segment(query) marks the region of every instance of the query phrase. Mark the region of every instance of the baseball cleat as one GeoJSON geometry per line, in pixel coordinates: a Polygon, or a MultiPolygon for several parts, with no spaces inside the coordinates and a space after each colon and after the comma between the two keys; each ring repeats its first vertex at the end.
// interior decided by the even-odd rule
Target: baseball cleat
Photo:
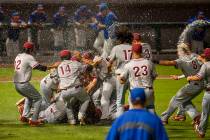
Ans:
{"type": "Polygon", "coordinates": [[[29,120],[27,120],[29,119],[23,116],[20,116],[19,118],[19,122],[20,121],[24,123],[28,123],[29,120]]]}
{"type": "Polygon", "coordinates": [[[200,133],[198,126],[200,126],[196,124],[195,126],[194,124],[194,129],[199,138],[204,138],[205,137],[205,133],[201,132],[200,133]]]}
{"type": "Polygon", "coordinates": [[[201,115],[196,116],[193,120],[192,125],[199,125],[200,123],[200,121],[201,115]]]}
{"type": "Polygon", "coordinates": [[[67,122],[71,125],[76,125],[76,120],[70,120],[67,122]]]}
{"type": "Polygon", "coordinates": [[[43,124],[44,123],[40,120],[35,120],[35,121],[31,119],[29,119],[29,125],[32,126],[39,126],[43,124]]]}
{"type": "Polygon", "coordinates": [[[80,120],[80,125],[85,125],[86,123],[85,122],[85,118],[83,116],[80,120]]]}
{"type": "Polygon", "coordinates": [[[186,116],[182,115],[174,115],[172,118],[172,120],[177,121],[185,121],[186,120],[186,116]]]}

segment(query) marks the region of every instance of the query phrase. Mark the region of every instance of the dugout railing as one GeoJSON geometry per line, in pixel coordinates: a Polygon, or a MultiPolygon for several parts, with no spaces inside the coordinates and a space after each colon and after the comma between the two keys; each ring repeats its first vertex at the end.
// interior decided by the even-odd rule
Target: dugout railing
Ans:
{"type": "MultiPolygon", "coordinates": [[[[153,52],[155,56],[155,59],[166,58],[174,58],[174,57],[176,53],[176,46],[179,36],[183,30],[187,23],[185,22],[151,22],[147,23],[131,22],[120,22],[119,25],[126,25],[130,28],[132,32],[140,32],[143,41],[149,43],[152,47],[153,52]]],[[[40,43],[40,49],[41,53],[39,57],[43,61],[47,61],[51,62],[54,60],[48,59],[45,58],[49,56],[55,55],[53,49],[53,37],[51,31],[50,33],[50,29],[54,27],[52,23],[45,23],[43,25],[39,39],[40,43]]],[[[65,48],[71,50],[75,49],[75,38],[74,27],[72,23],[69,23],[65,28],[64,36],[65,38],[65,48]]],[[[1,48],[5,48],[5,44],[8,26],[10,25],[4,24],[0,26],[0,30],[2,33],[0,45],[1,48]]],[[[87,37],[88,44],[87,42],[88,48],[92,48],[96,35],[93,31],[89,30],[86,31],[90,33],[87,37]]],[[[27,28],[23,29],[21,30],[23,30],[20,35],[20,44],[21,46],[26,39],[27,41],[27,28]]],[[[0,63],[11,63],[11,59],[6,59],[5,52],[0,57],[0,63]]],[[[57,59],[54,56],[53,59],[57,59]]],[[[209,37],[209,34],[206,36],[209,37]]]]}

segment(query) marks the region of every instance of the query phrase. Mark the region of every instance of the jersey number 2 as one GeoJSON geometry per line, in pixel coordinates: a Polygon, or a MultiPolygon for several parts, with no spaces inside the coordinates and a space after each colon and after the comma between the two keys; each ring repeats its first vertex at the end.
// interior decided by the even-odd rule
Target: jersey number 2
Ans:
{"type": "Polygon", "coordinates": [[[20,68],[21,60],[17,60],[16,62],[15,60],[15,70],[19,70],[20,68]]]}

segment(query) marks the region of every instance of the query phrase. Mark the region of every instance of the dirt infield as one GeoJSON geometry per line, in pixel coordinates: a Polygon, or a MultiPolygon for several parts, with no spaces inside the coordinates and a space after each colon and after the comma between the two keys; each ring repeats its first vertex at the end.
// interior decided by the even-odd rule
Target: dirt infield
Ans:
{"type": "MultiPolygon", "coordinates": [[[[0,76],[0,83],[2,83],[13,82],[12,77],[4,76],[0,76]]],[[[170,76],[166,75],[161,75],[156,78],[158,79],[170,79],[170,76]]],[[[39,81],[44,77],[39,76],[41,77],[37,76],[35,77],[34,78],[33,76],[32,81],[39,81]]]]}

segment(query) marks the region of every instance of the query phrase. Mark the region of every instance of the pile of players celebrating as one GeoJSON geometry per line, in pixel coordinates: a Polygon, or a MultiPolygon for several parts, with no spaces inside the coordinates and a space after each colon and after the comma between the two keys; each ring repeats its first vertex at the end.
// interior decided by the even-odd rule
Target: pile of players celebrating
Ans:
{"type": "MultiPolygon", "coordinates": [[[[20,114],[20,121],[28,123],[32,126],[38,126],[44,123],[68,123],[71,125],[81,124],[79,125],[92,124],[100,125],[105,124],[109,124],[115,119],[122,115],[124,111],[133,108],[131,104],[125,106],[125,96],[126,92],[135,88],[144,88],[146,97],[146,109],[155,115],[155,103],[153,83],[157,76],[155,66],[152,61],[152,54],[150,45],[146,43],[141,42],[139,33],[131,33],[128,28],[123,27],[116,30],[116,39],[118,44],[112,48],[108,56],[95,55],[90,52],[81,52],[74,50],[63,50],[59,52],[60,60],[51,66],[45,66],[38,63],[32,55],[33,53],[34,44],[30,42],[26,42],[23,46],[23,53],[18,54],[15,60],[15,69],[14,82],[17,92],[25,97],[16,103],[20,114]],[[42,95],[38,92],[30,82],[32,74],[32,69],[43,71],[51,70],[49,74],[40,81],[40,90],[42,95]]],[[[178,91],[171,99],[168,109],[160,115],[163,124],[168,124],[168,120],[178,107],[178,114],[172,118],[177,121],[181,121],[185,120],[184,112],[187,112],[192,119],[195,130],[200,137],[204,137],[207,129],[210,106],[210,49],[205,49],[203,55],[198,55],[192,52],[190,44],[182,42],[178,44],[178,59],[171,61],[161,60],[158,64],[173,66],[182,70],[183,75],[179,76],[173,75],[171,78],[177,80],[186,77],[189,82],[178,91]],[[193,99],[200,94],[202,90],[205,90],[202,106],[202,113],[198,112],[192,102],[193,99]]]]}

